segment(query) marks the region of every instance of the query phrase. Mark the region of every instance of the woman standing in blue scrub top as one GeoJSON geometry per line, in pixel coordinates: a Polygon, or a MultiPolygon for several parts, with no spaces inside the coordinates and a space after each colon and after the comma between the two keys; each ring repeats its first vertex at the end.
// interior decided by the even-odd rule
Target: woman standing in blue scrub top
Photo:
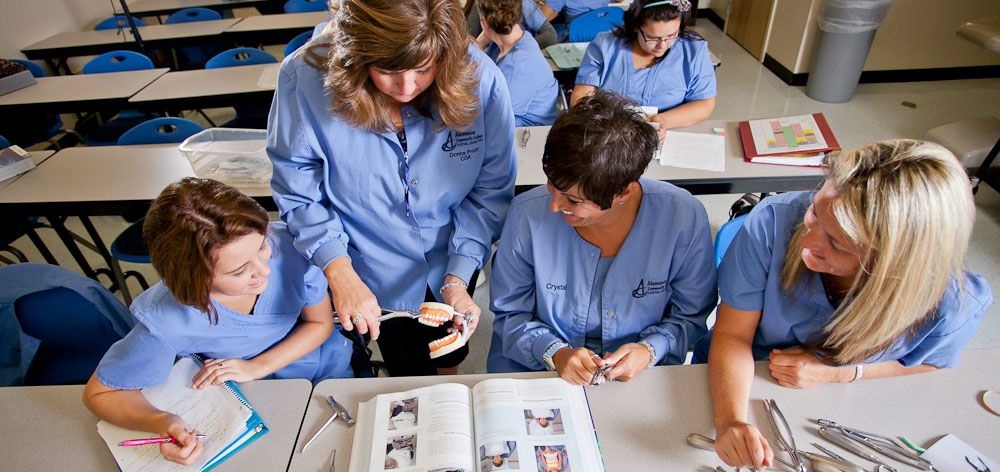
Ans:
{"type": "Polygon", "coordinates": [[[532,36],[521,29],[518,20],[521,16],[520,0],[477,0],[484,35],[490,43],[485,49],[486,54],[495,61],[508,83],[517,126],[536,126],[551,125],[556,118],[559,86],[548,64],[532,36]]]}
{"type": "MultiPolygon", "coordinates": [[[[555,29],[539,9],[539,5],[533,0],[520,0],[522,7],[522,13],[520,23],[522,29],[533,36],[541,49],[545,48],[558,42],[555,29]]],[[[479,45],[484,48],[490,41],[482,35],[483,28],[481,24],[477,0],[468,0],[465,4],[467,15],[467,27],[470,35],[477,38],[479,45]]]]}
{"type": "Polygon", "coordinates": [[[176,357],[199,354],[208,359],[192,380],[193,388],[208,388],[229,380],[240,382],[263,378],[305,378],[316,382],[329,378],[354,377],[350,365],[352,342],[335,330],[324,275],[293,248],[290,235],[282,223],[269,225],[267,213],[258,203],[233,188],[209,179],[187,178],[168,186],[152,204],[143,227],[152,262],[162,280],[136,298],[130,309],[136,326],[108,350],[85,387],[83,402],[96,416],[118,426],[173,437],[178,443],[160,445],[160,451],[167,460],[189,465],[201,454],[202,446],[177,412],[164,412],[153,407],[139,390],[166,382],[176,357]]]}
{"type": "Polygon", "coordinates": [[[707,119],[714,109],[716,100],[716,76],[708,51],[707,42],[695,33],[687,30],[685,25],[690,15],[691,3],[687,0],[635,0],[626,13],[623,26],[613,31],[598,35],[589,45],[580,67],[570,101],[571,106],[597,89],[616,92],[633,100],[640,105],[656,108],[658,113],[650,117],[650,121],[657,123],[661,141],[666,130],[693,125],[707,119]]]}
{"type": "Polygon", "coordinates": [[[717,303],[716,279],[709,225],[704,207],[687,192],[668,183],[640,178],[658,146],[655,132],[626,99],[600,92],[559,117],[548,135],[542,165],[550,184],[516,196],[504,227],[490,280],[491,305],[496,316],[487,367],[491,373],[551,369],[572,384],[590,384],[597,368],[613,365],[604,378],[627,381],[654,364],[683,364],[689,347],[706,333],[706,319],[717,303]]]}
{"type": "MultiPolygon", "coordinates": [[[[782,386],[805,388],[832,382],[846,382],[927,372],[957,364],[961,350],[973,336],[993,296],[983,277],[964,271],[964,260],[976,212],[967,175],[956,158],[937,144],[909,140],[875,142],[852,151],[830,154],[825,161],[827,180],[818,192],[791,192],[766,199],[752,211],[726,253],[719,269],[721,302],[707,354],[719,456],[730,466],[770,467],[774,454],[755,426],[747,422],[747,406],[756,360],[768,359],[771,375],[782,386]]],[[[700,344],[696,358],[704,359],[706,339],[700,344]]]]}
{"type": "Polygon", "coordinates": [[[467,290],[474,274],[483,264],[498,233],[513,194],[515,172],[514,119],[506,83],[492,61],[470,41],[460,7],[453,0],[345,0],[338,14],[332,44],[315,43],[283,61],[269,120],[267,150],[274,165],[272,189],[282,219],[287,222],[299,251],[325,272],[343,327],[376,338],[391,375],[426,375],[455,372],[468,351],[465,347],[431,362],[427,343],[447,335],[446,328],[431,328],[409,319],[396,319],[379,326],[380,308],[416,311],[423,301],[436,298],[473,317],[465,332],[471,336],[480,312],[467,290]]]}

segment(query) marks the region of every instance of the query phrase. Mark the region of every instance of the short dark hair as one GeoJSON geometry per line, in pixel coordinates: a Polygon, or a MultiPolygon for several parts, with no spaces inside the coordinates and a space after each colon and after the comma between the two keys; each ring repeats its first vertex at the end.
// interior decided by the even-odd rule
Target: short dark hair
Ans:
{"type": "Polygon", "coordinates": [[[613,198],[625,189],[627,185],[638,180],[647,167],[658,147],[657,133],[634,103],[616,94],[599,90],[594,94],[584,98],[568,111],[558,117],[547,137],[542,160],[543,169],[550,183],[558,190],[565,191],[574,186],[579,186],[582,196],[592,201],[603,209],[610,208],[613,198]]]}
{"type": "Polygon", "coordinates": [[[490,28],[497,33],[503,35],[511,34],[510,33],[514,25],[520,24],[522,20],[522,4],[521,0],[476,0],[476,4],[479,9],[480,17],[486,21],[490,28]]]}

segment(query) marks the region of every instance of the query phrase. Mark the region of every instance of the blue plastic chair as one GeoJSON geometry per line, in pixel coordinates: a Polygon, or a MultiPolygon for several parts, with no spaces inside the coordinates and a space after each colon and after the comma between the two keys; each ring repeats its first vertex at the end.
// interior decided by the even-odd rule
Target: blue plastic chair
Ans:
{"type": "Polygon", "coordinates": [[[714,247],[715,251],[715,266],[719,266],[728,248],[739,231],[747,215],[746,214],[735,217],[721,226],[716,235],[715,243],[714,247]]]}
{"type": "Polygon", "coordinates": [[[6,148],[11,146],[11,145],[10,141],[5,138],[4,136],[0,135],[0,148],[6,148]]]}
{"type": "Polygon", "coordinates": [[[152,144],[171,143],[179,143],[204,129],[200,124],[187,119],[176,117],[159,117],[139,124],[124,133],[118,140],[118,145],[152,144]]]}
{"type": "Polygon", "coordinates": [[[4,359],[4,384],[47,385],[84,384],[110,346],[127,334],[133,324],[127,308],[106,289],[97,282],[54,265],[25,263],[0,268],[0,322],[6,342],[13,344],[2,347],[15,355],[14,359],[4,359]],[[16,363],[18,372],[13,372],[16,363]]]}
{"type": "MultiPolygon", "coordinates": [[[[178,60],[178,68],[183,69],[191,69],[202,68],[206,60],[217,53],[219,48],[210,46],[188,46],[179,48],[176,51],[186,60],[182,63],[178,60]]],[[[216,11],[211,9],[198,7],[181,9],[167,17],[163,24],[170,24],[217,20],[222,19],[222,15],[216,11]]]]}
{"type": "Polygon", "coordinates": [[[307,43],[311,38],[313,34],[313,30],[309,30],[301,33],[297,35],[289,41],[284,49],[284,54],[286,57],[292,54],[298,49],[307,43]]]}
{"type": "MultiPolygon", "coordinates": [[[[99,55],[85,64],[82,70],[84,74],[92,74],[153,69],[154,67],[152,60],[143,54],[133,51],[125,50],[116,50],[99,55]]],[[[86,145],[97,146],[115,145],[122,134],[136,125],[158,115],[152,114],[147,114],[135,109],[125,109],[120,111],[112,118],[87,134],[85,141],[86,145]]]]}
{"type": "MultiPolygon", "coordinates": [[[[123,28],[129,28],[130,26],[126,15],[116,15],[101,21],[96,26],[95,24],[94,30],[105,30],[123,28]]],[[[145,23],[140,18],[133,16],[133,19],[137,27],[145,26],[145,23]]]]}
{"type": "Polygon", "coordinates": [[[40,77],[46,77],[47,75],[43,68],[38,64],[32,61],[27,60],[23,59],[9,59],[22,65],[30,71],[33,77],[37,78],[40,77]]]}
{"type": "Polygon", "coordinates": [[[624,24],[624,10],[617,7],[603,7],[588,12],[574,19],[568,26],[568,42],[588,42],[594,39],[596,35],[602,32],[611,30],[616,27],[624,24]]]}
{"type": "Polygon", "coordinates": [[[310,12],[323,11],[327,10],[327,5],[325,0],[288,0],[284,5],[284,9],[285,13],[297,13],[310,12]]]}
{"type": "MultiPolygon", "coordinates": [[[[274,63],[278,62],[274,56],[260,49],[245,47],[237,47],[222,52],[210,59],[206,63],[206,69],[274,63]]],[[[267,118],[270,108],[270,103],[263,105],[235,105],[236,117],[225,124],[221,127],[266,129],[267,123],[267,118]]]]}
{"type": "Polygon", "coordinates": [[[117,50],[102,54],[92,59],[85,64],[82,70],[84,74],[106,73],[113,72],[154,69],[154,65],[151,59],[144,55],[138,52],[127,50],[117,50]]]}

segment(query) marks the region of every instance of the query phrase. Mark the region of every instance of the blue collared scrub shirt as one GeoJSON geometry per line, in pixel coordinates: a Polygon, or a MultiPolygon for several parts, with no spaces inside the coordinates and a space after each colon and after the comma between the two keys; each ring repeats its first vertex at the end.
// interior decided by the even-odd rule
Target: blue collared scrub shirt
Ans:
{"type": "MultiPolygon", "coordinates": [[[[817,273],[807,270],[791,295],[783,290],[780,273],[786,256],[788,243],[812,201],[814,192],[791,192],[767,198],[753,209],[727,251],[719,268],[719,284],[721,300],[735,309],[749,311],[762,310],[762,315],[753,340],[752,349],[755,360],[768,359],[771,349],[781,349],[801,345],[823,329],[836,309],[828,299],[820,277],[817,273]]],[[[984,278],[967,271],[962,292],[954,279],[949,285],[935,313],[909,336],[898,339],[884,351],[865,361],[871,363],[895,360],[908,367],[925,364],[941,368],[951,367],[957,364],[961,350],[975,334],[985,310],[992,302],[991,291],[984,278]]],[[[695,356],[698,361],[706,361],[710,337],[706,337],[699,345],[695,356]]],[[[891,314],[873,314],[873,316],[891,316],[891,314]]]]}
{"type": "MultiPolygon", "coordinates": [[[[717,299],[716,279],[710,230],[704,207],[686,191],[664,182],[640,179],[643,193],[639,211],[628,236],[610,266],[600,297],[603,353],[614,351],[624,344],[646,340],[654,347],[659,365],[684,363],[689,347],[706,333],[706,319],[715,307],[717,299]]],[[[544,370],[542,356],[549,346],[560,341],[575,347],[584,346],[591,293],[601,250],[583,240],[559,213],[550,211],[551,195],[543,185],[516,197],[502,234],[490,281],[491,307],[495,314],[494,331],[487,362],[488,372],[544,370]]]]}
{"type": "Polygon", "coordinates": [[[521,25],[524,30],[535,36],[539,33],[544,25],[548,20],[539,8],[538,4],[533,0],[522,0],[522,18],[521,25]]]}
{"type": "Polygon", "coordinates": [[[567,24],[577,17],[590,11],[609,6],[609,0],[546,0],[545,3],[554,11],[558,13],[565,13],[566,21],[567,24]]]}
{"type": "Polygon", "coordinates": [[[559,86],[535,39],[529,33],[524,33],[522,37],[506,55],[500,57],[500,48],[495,44],[490,44],[485,51],[488,56],[496,62],[508,85],[515,118],[515,126],[541,126],[554,124],[557,112],[556,105],[559,93],[559,86]]]}
{"type": "Polygon", "coordinates": [[[475,270],[481,267],[498,233],[512,197],[515,177],[514,118],[507,86],[495,65],[474,45],[468,50],[479,71],[478,97],[481,113],[467,130],[446,129],[440,119],[422,116],[410,105],[401,107],[408,150],[405,154],[394,131],[371,132],[350,125],[330,111],[331,95],[323,86],[325,73],[305,63],[302,54],[294,54],[283,60],[269,119],[267,151],[274,165],[272,191],[281,216],[295,237],[295,247],[321,269],[338,257],[349,256],[356,272],[372,291],[383,308],[416,311],[430,286],[436,293],[447,273],[468,281],[475,270]]]}
{"type": "Polygon", "coordinates": [[[592,86],[628,97],[640,105],[656,107],[660,113],[688,102],[716,97],[716,76],[708,51],[707,41],[680,37],[667,52],[664,58],[649,68],[636,69],[632,57],[632,50],[625,38],[619,38],[610,31],[598,35],[587,48],[576,78],[576,84],[592,86]]]}
{"type": "MultiPolygon", "coordinates": [[[[111,347],[97,367],[96,378],[109,387],[121,390],[132,390],[160,384],[168,378],[176,356],[186,356],[197,354],[216,359],[234,358],[251,359],[284,339],[299,324],[302,308],[322,302],[326,294],[326,278],[294,249],[291,236],[283,223],[272,223],[268,238],[273,250],[267,287],[258,297],[251,314],[239,313],[211,299],[218,316],[218,323],[210,326],[207,314],[193,307],[180,304],[161,280],[136,298],[130,310],[136,323],[131,332],[111,347]]],[[[267,378],[303,378],[316,382],[329,378],[353,377],[350,362],[353,347],[352,342],[342,335],[338,327],[322,345],[267,378]]]]}

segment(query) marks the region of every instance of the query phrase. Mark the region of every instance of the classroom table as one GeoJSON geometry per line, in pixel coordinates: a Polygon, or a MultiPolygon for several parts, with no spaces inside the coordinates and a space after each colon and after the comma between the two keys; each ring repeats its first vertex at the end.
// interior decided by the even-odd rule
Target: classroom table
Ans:
{"type": "Polygon", "coordinates": [[[133,3],[128,4],[129,11],[132,15],[141,17],[148,16],[154,16],[169,15],[177,11],[187,8],[199,7],[220,10],[248,7],[252,7],[261,4],[270,2],[274,0],[138,0],[133,3]]]}
{"type": "MultiPolygon", "coordinates": [[[[29,155],[36,167],[53,155],[57,151],[51,150],[43,150],[39,151],[30,151],[29,155]]],[[[1,190],[9,185],[25,174],[23,174],[0,181],[0,190],[1,190]]]]}
{"type": "MultiPolygon", "coordinates": [[[[726,129],[725,144],[725,172],[720,172],[664,166],[654,159],[643,175],[647,178],[668,181],[695,194],[753,193],[813,189],[823,181],[823,174],[820,168],[749,163],[743,160],[742,146],[740,142],[737,121],[710,120],[698,124],[675,130],[696,133],[712,133],[713,127],[726,129]]],[[[515,145],[518,156],[517,192],[523,191],[535,186],[545,184],[547,179],[542,169],[541,161],[549,126],[518,128],[515,132],[515,145]]]]}
{"type": "MultiPolygon", "coordinates": [[[[44,59],[56,73],[69,73],[65,59],[69,57],[100,54],[108,51],[125,49],[139,51],[138,44],[127,27],[120,31],[116,29],[95,31],[91,30],[60,33],[21,49],[22,53],[29,59],[44,59]]],[[[221,44],[224,40],[223,31],[238,23],[242,19],[236,18],[161,25],[157,24],[138,27],[139,33],[148,54],[158,48],[170,48],[197,45],[221,44]]]]}
{"type": "Polygon", "coordinates": [[[224,31],[223,35],[227,41],[242,45],[255,46],[259,44],[285,44],[297,35],[305,31],[312,31],[316,25],[330,19],[328,11],[320,11],[316,12],[292,13],[251,16],[243,18],[240,22],[224,31]]]}
{"type": "MultiPolygon", "coordinates": [[[[96,428],[98,420],[82,403],[83,385],[64,386],[18,387],[0,388],[0,416],[3,420],[3,446],[0,450],[0,462],[5,470],[44,471],[69,470],[93,471],[104,470],[117,470],[114,459],[96,428]]],[[[312,387],[308,379],[289,380],[261,380],[242,383],[241,388],[270,429],[268,433],[247,446],[214,469],[220,471],[285,471],[300,427],[301,421],[312,387]]]]}
{"type": "Polygon", "coordinates": [[[119,109],[125,107],[129,98],[169,70],[164,68],[146,70],[62,76],[42,77],[36,78],[36,83],[0,96],[0,114],[7,116],[15,116],[26,113],[39,114],[89,112],[119,109]]]}
{"type": "MultiPolygon", "coordinates": [[[[855,383],[827,385],[801,390],[778,386],[769,376],[766,362],[758,362],[751,392],[750,419],[775,448],[774,436],[767,425],[762,399],[774,398],[785,415],[800,450],[817,451],[809,442],[823,443],[859,464],[868,463],[820,439],[814,419],[823,418],[858,429],[894,436],[904,435],[925,448],[944,435],[951,432],[989,458],[1000,459],[1000,419],[978,404],[981,391],[1000,387],[1000,349],[965,350],[959,367],[929,373],[886,379],[868,379],[855,383]]],[[[629,382],[613,382],[585,388],[607,471],[707,471],[724,464],[714,453],[690,447],[685,440],[690,432],[714,437],[706,365],[656,366],[629,382]]],[[[454,382],[470,385],[491,377],[511,375],[483,375],[325,380],[314,388],[289,468],[290,472],[329,470],[331,451],[336,450],[337,470],[346,470],[349,463],[354,429],[339,421],[327,428],[304,454],[300,449],[331,413],[324,399],[329,394],[355,415],[359,404],[381,393],[400,391],[445,382],[454,382]]],[[[888,459],[901,472],[917,470],[888,459]]],[[[553,376],[547,372],[530,374],[536,376],[553,376]]]]}
{"type": "Polygon", "coordinates": [[[169,72],[164,74],[129,99],[130,104],[143,110],[154,112],[164,111],[174,113],[182,110],[223,107],[252,104],[270,105],[276,85],[279,63],[244,66],[169,72]]]}

